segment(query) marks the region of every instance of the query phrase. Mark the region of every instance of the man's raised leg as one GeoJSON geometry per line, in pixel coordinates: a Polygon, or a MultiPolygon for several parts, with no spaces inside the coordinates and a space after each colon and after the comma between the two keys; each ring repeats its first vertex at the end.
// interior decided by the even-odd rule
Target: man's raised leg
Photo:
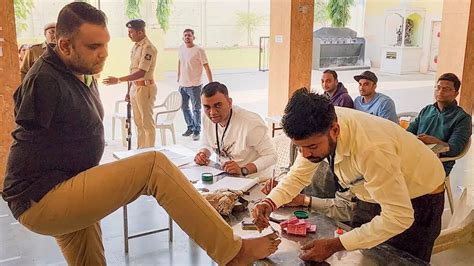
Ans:
{"type": "Polygon", "coordinates": [[[279,240],[275,240],[275,235],[251,240],[243,240],[246,248],[242,247],[242,241],[239,236],[234,236],[232,229],[191,184],[187,178],[162,154],[158,152],[146,152],[132,157],[89,169],[60,184],[44,196],[42,200],[33,206],[20,217],[20,222],[32,231],[42,234],[54,236],[63,235],[82,230],[94,224],[117,209],[144,194],[154,196],[158,202],[181,228],[219,264],[225,264],[236,258],[241,262],[248,262],[268,256],[276,250],[279,240]]]}

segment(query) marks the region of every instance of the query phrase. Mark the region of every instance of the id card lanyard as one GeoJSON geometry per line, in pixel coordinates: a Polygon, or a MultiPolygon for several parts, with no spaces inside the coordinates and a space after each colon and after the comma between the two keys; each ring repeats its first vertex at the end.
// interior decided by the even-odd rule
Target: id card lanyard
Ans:
{"type": "Polygon", "coordinates": [[[216,123],[215,128],[216,138],[217,146],[217,150],[218,160],[220,160],[221,152],[221,143],[223,146],[224,140],[224,138],[227,130],[230,124],[230,123],[232,116],[232,108],[230,111],[229,119],[228,117],[227,123],[224,130],[221,140],[219,140],[218,127],[218,123],[216,123]]]}

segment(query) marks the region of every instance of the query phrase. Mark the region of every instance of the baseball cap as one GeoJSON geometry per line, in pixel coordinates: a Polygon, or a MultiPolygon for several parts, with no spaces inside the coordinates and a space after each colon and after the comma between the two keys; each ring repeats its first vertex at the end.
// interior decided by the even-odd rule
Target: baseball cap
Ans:
{"type": "Polygon", "coordinates": [[[365,71],[358,75],[354,76],[354,78],[357,82],[361,79],[365,79],[373,81],[375,83],[379,82],[378,81],[378,79],[374,72],[369,71],[365,71]]]}

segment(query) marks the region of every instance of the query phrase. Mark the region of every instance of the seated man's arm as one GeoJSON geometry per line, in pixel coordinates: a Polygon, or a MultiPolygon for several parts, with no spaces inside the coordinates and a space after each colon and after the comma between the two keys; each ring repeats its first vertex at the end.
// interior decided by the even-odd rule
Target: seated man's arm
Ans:
{"type": "Polygon", "coordinates": [[[206,131],[203,129],[201,133],[202,135],[199,141],[199,144],[200,148],[197,153],[194,160],[196,164],[201,165],[207,165],[212,152],[212,148],[209,143],[206,135],[206,131]]]}
{"type": "Polygon", "coordinates": [[[274,165],[277,160],[277,153],[275,149],[267,132],[267,127],[263,125],[262,126],[258,126],[251,130],[247,136],[246,135],[248,145],[253,146],[257,152],[259,156],[256,160],[246,166],[250,174],[260,171],[274,165]]]}
{"type": "Polygon", "coordinates": [[[417,135],[418,131],[419,124],[420,120],[420,116],[417,117],[411,122],[406,130],[411,133],[415,135],[417,135]]]}
{"type": "Polygon", "coordinates": [[[337,192],[335,198],[322,198],[312,197],[311,202],[311,209],[318,212],[323,214],[333,219],[340,221],[351,221],[352,217],[353,210],[355,203],[349,200],[339,196],[337,192]]]}
{"type": "Polygon", "coordinates": [[[449,146],[449,151],[445,153],[440,154],[441,157],[451,157],[456,156],[462,152],[464,148],[467,144],[472,133],[472,117],[468,115],[463,117],[455,127],[452,133],[447,142],[449,146]]]}
{"type": "Polygon", "coordinates": [[[349,94],[345,94],[344,96],[343,94],[343,100],[342,107],[345,107],[354,109],[354,104],[352,99],[350,95],[349,94]]]}
{"type": "Polygon", "coordinates": [[[379,108],[377,116],[385,118],[394,122],[397,124],[399,124],[398,118],[397,117],[395,105],[393,101],[394,100],[388,99],[382,103],[381,104],[380,108],[379,108]]]}
{"type": "Polygon", "coordinates": [[[364,224],[360,227],[338,237],[346,250],[364,249],[371,248],[401,233],[411,226],[414,220],[414,212],[405,180],[401,170],[401,160],[395,152],[386,148],[374,147],[366,152],[356,155],[356,161],[360,172],[365,180],[364,186],[373,200],[382,206],[380,215],[376,216],[368,223],[364,224]]]}
{"type": "Polygon", "coordinates": [[[57,83],[56,79],[52,76],[43,73],[33,75],[24,81],[20,88],[15,92],[14,96],[15,104],[18,107],[15,111],[15,122],[27,130],[36,130],[49,129],[57,108],[60,104],[61,91],[57,83]]]}

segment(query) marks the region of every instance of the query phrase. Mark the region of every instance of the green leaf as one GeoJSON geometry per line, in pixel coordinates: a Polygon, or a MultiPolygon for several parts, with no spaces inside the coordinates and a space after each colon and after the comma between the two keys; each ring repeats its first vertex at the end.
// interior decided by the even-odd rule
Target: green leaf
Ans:
{"type": "Polygon", "coordinates": [[[34,5],[33,0],[14,0],[14,11],[16,22],[16,29],[17,33],[19,33],[27,30],[28,29],[28,25],[26,21],[31,12],[34,7],[34,5]]]}
{"type": "Polygon", "coordinates": [[[156,16],[162,30],[166,32],[169,28],[169,20],[171,13],[172,0],[158,0],[157,5],[156,12],[156,16]]]}
{"type": "Polygon", "coordinates": [[[345,27],[348,23],[351,17],[350,12],[350,7],[354,4],[354,0],[329,0],[326,10],[328,16],[331,21],[331,25],[334,27],[345,27]]]}
{"type": "Polygon", "coordinates": [[[127,0],[126,4],[126,8],[125,12],[126,16],[130,19],[136,19],[141,17],[140,12],[140,10],[141,0],[127,0]]]}

